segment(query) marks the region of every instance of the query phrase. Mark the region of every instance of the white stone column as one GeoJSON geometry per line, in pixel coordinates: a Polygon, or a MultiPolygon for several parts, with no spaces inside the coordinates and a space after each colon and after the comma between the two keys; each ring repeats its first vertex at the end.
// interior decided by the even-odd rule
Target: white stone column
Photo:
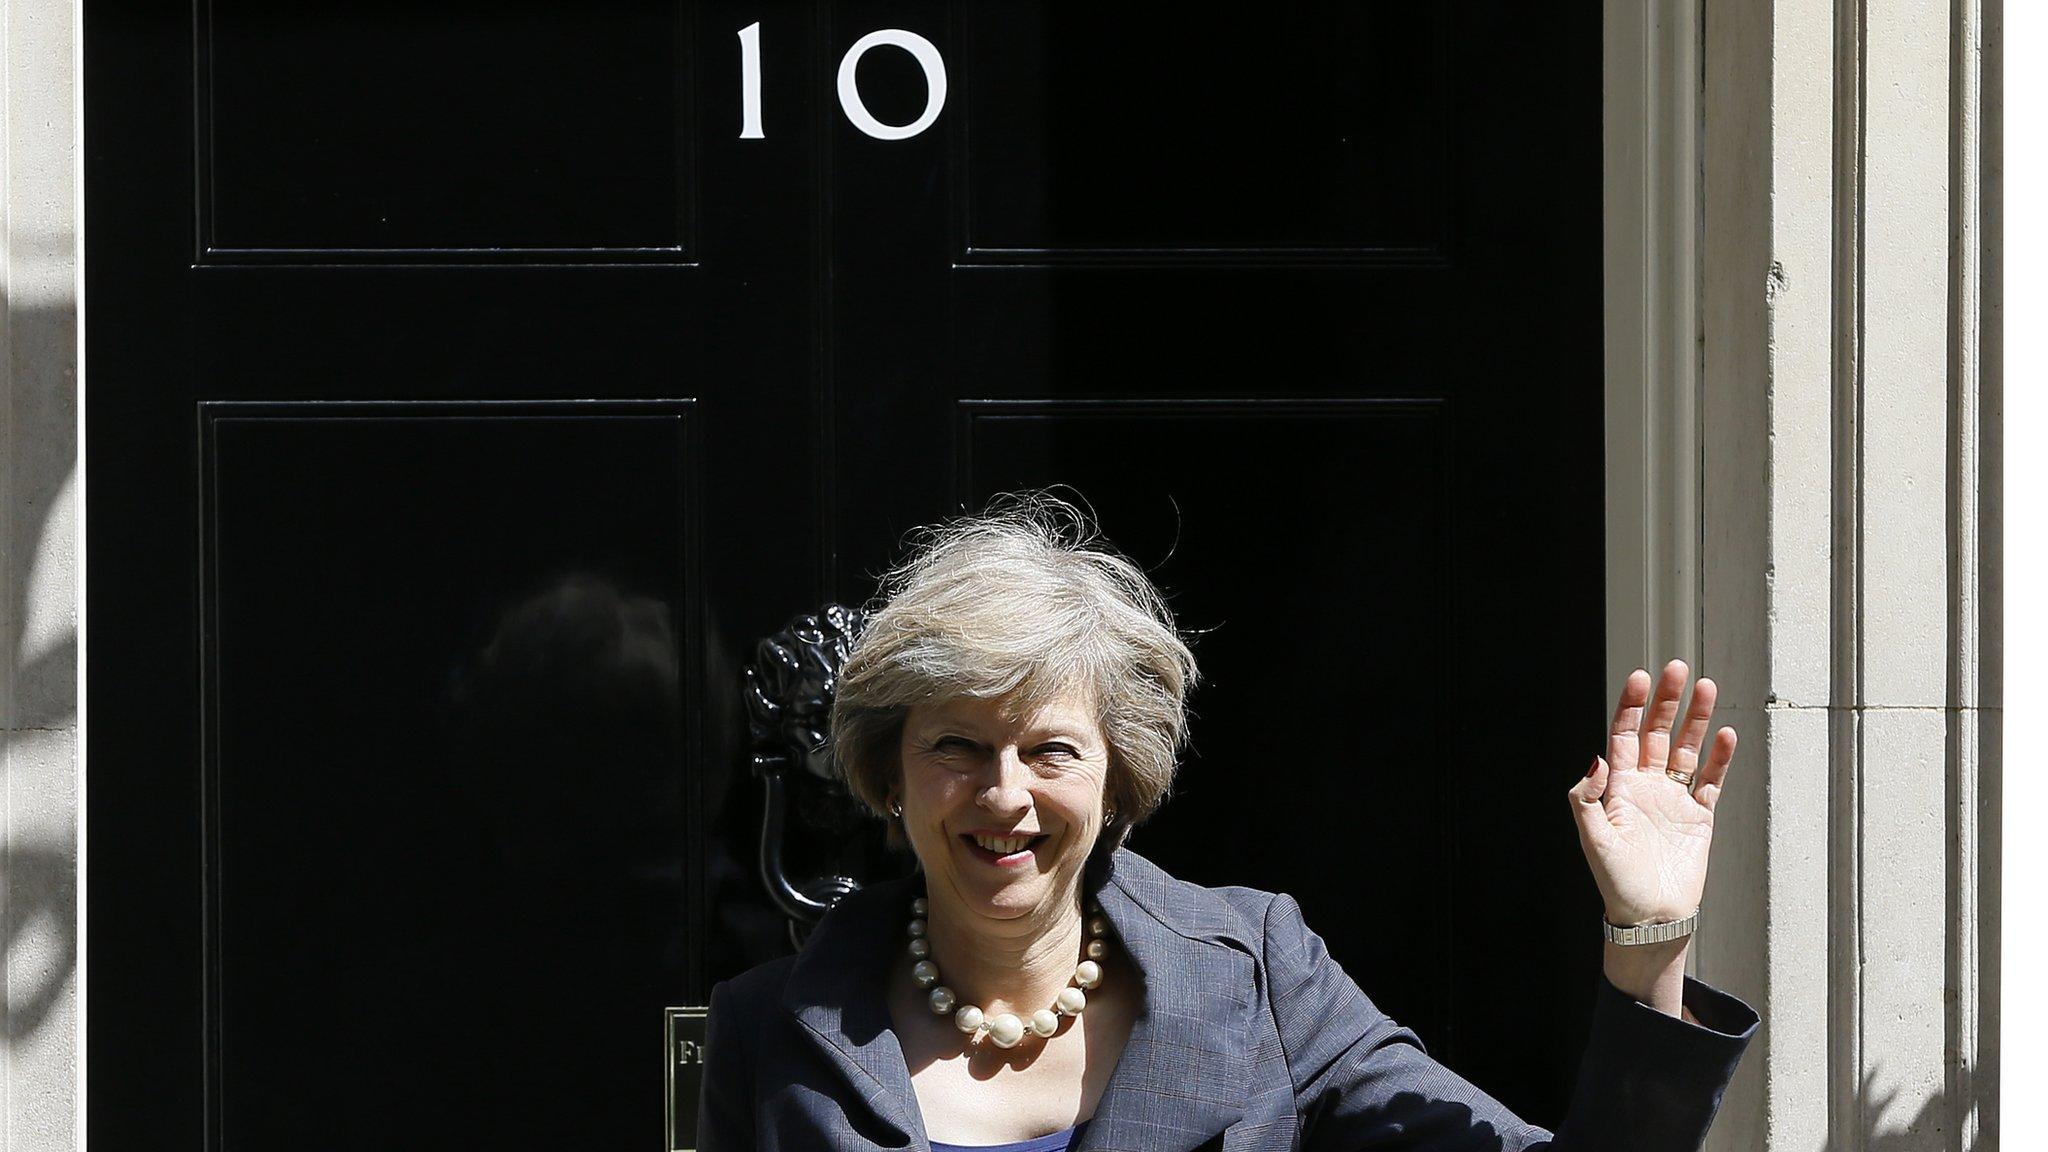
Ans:
{"type": "Polygon", "coordinates": [[[1605,389],[1607,669],[1616,689],[1628,670],[1677,657],[1699,663],[1699,298],[1698,289],[1700,57],[1699,13],[1692,0],[1605,0],[1603,8],[1603,266],[1605,389]]]}
{"type": "Polygon", "coordinates": [[[1715,1149],[1823,1149],[1825,1144],[1829,981],[1829,656],[1835,642],[1830,567],[1833,540],[1831,382],[1834,276],[1831,215],[1833,36],[1828,6],[1707,1],[1704,20],[1702,150],[1702,668],[1720,682],[1723,716],[1744,738],[1718,810],[1715,861],[1695,963],[1701,976],[1752,998],[1766,1022],[1726,1099],[1712,1142],[1715,1149]]]}
{"type": "Polygon", "coordinates": [[[77,819],[79,801],[76,652],[79,499],[77,487],[77,335],[74,105],[76,8],[69,0],[6,0],[0,38],[7,104],[0,158],[0,276],[4,276],[4,328],[0,328],[0,440],[6,459],[0,470],[0,628],[11,658],[0,664],[0,716],[4,716],[4,744],[0,744],[0,836],[4,836],[0,970],[6,1017],[0,1031],[0,1148],[60,1152],[77,1147],[78,990],[77,819]]]}
{"type": "Polygon", "coordinates": [[[1998,0],[1929,5],[1908,0],[1705,0],[1647,8],[1666,38],[1696,34],[1699,88],[1694,142],[1665,139],[1688,128],[1668,87],[1628,73],[1686,66],[1686,49],[1639,33],[1643,9],[1608,5],[1610,678],[1674,652],[1722,684],[1722,719],[1742,731],[1742,748],[1719,809],[1715,865],[1694,960],[1699,974],[1753,1001],[1766,1024],[1725,1101],[1714,1149],[1963,1150],[1996,1147],[1999,517],[1997,308],[1998,0]],[[1671,307],[1694,287],[1699,360],[1690,393],[1671,307]],[[1691,264],[1671,229],[1698,220],[1691,264]],[[1698,156],[1697,183],[1667,178],[1688,154],[1698,156]]]}

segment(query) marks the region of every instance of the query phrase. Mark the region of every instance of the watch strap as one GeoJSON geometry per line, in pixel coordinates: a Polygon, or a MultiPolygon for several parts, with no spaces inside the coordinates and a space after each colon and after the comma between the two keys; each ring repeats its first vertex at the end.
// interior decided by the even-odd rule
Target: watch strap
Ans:
{"type": "Polygon", "coordinates": [[[1602,920],[1604,934],[1607,941],[1622,945],[1640,945],[1666,942],[1689,935],[1697,928],[1700,910],[1696,908],[1693,912],[1676,921],[1621,927],[1602,920]]]}

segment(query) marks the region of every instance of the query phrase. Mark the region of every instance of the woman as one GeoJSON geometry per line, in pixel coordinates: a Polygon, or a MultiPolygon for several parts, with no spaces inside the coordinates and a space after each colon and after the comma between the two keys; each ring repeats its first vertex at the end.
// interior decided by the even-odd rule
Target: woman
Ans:
{"type": "Polygon", "coordinates": [[[1185,699],[1197,671],[1160,595],[1136,566],[1097,544],[1085,518],[1057,500],[1029,496],[930,532],[899,571],[845,666],[833,712],[834,756],[850,787],[917,857],[919,876],[857,892],[824,918],[800,955],[771,962],[713,990],[701,1126],[702,1150],[990,1147],[1025,1149],[1688,1149],[1698,1147],[1758,1018],[1745,1004],[1683,976],[1686,938],[1703,889],[1714,809],[1736,740],[1724,727],[1704,750],[1716,689],[1703,678],[1672,744],[1687,669],[1674,660],[1655,684],[1639,669],[1624,686],[1607,747],[1569,799],[1611,925],[1592,1036],[1568,1119],[1553,1138],[1427,1057],[1415,1035],[1382,1015],[1328,955],[1291,898],[1242,888],[1208,889],[1176,880],[1120,844],[1164,799],[1186,731],[1185,699]]]}

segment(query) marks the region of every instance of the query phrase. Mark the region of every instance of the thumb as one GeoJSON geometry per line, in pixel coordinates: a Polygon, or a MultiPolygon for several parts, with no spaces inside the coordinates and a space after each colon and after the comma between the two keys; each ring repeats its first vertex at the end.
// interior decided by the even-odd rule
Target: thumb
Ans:
{"type": "Polygon", "coordinates": [[[1601,801],[1608,781],[1609,767],[1605,759],[1596,756],[1586,776],[1569,790],[1571,808],[1582,838],[1589,845],[1601,842],[1609,832],[1611,827],[1601,801]]]}

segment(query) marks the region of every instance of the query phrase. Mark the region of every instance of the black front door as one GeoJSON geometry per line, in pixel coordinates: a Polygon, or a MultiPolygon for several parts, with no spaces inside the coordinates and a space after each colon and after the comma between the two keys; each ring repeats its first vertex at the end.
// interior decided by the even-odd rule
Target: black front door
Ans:
{"type": "MultiPolygon", "coordinates": [[[[1069,485],[1170,592],[1207,675],[1178,795],[1135,845],[1186,879],[1290,890],[1366,991],[1461,1071],[1540,1124],[1559,1120],[1594,986],[1597,907],[1562,800],[1602,724],[1598,14],[1518,5],[1269,5],[1226,12],[1049,4],[351,4],[94,0],[86,17],[90,1137],[118,1147],[651,1147],[661,1134],[660,1016],[791,943],[758,867],[763,812],[741,680],[761,638],[828,602],[860,603],[908,529],[1011,488],[1069,485]]],[[[878,869],[871,824],[846,833],[828,795],[802,780],[784,849],[792,872],[878,869]]]]}

